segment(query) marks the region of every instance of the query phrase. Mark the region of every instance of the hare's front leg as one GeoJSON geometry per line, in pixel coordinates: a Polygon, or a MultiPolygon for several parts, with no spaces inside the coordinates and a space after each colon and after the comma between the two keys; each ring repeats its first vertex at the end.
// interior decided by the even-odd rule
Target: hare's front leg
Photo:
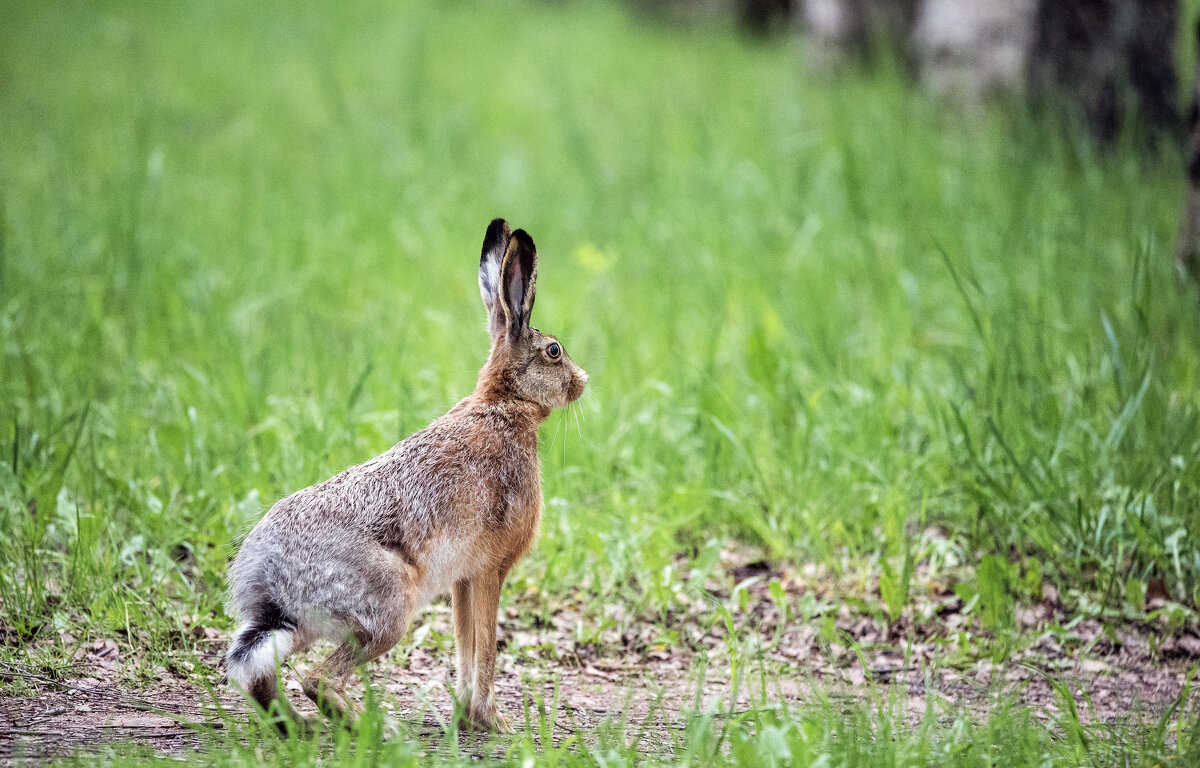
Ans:
{"type": "Polygon", "coordinates": [[[456,692],[459,703],[464,707],[470,704],[471,691],[474,687],[475,663],[475,624],[472,603],[472,589],[470,583],[464,580],[455,583],[452,596],[452,600],[457,660],[456,671],[456,692]]]}
{"type": "Polygon", "coordinates": [[[479,577],[472,582],[471,597],[475,627],[475,665],[474,686],[468,713],[470,721],[477,727],[496,730],[502,733],[513,733],[513,728],[509,720],[498,712],[493,689],[496,659],[497,612],[501,587],[506,573],[493,572],[479,577]]]}

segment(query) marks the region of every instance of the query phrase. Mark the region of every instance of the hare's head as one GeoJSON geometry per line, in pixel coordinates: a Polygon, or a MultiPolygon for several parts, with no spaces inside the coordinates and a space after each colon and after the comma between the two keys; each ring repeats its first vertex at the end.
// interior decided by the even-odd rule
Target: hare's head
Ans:
{"type": "Polygon", "coordinates": [[[511,231],[506,221],[495,218],[485,233],[479,270],[479,285],[482,298],[487,309],[493,345],[488,362],[481,374],[481,382],[486,381],[494,395],[528,400],[547,409],[565,406],[580,397],[588,380],[588,374],[573,362],[557,339],[530,326],[530,319],[535,296],[538,259],[533,239],[523,230],[511,231]]]}

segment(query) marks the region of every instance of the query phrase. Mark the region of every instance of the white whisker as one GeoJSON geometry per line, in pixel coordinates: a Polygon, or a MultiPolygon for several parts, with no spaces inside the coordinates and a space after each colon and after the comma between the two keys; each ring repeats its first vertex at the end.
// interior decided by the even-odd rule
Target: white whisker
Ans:
{"type": "Polygon", "coordinates": [[[556,422],[556,428],[553,436],[552,437],[548,452],[552,452],[554,446],[558,435],[559,430],[562,425],[562,419],[560,414],[559,418],[556,422]]]}

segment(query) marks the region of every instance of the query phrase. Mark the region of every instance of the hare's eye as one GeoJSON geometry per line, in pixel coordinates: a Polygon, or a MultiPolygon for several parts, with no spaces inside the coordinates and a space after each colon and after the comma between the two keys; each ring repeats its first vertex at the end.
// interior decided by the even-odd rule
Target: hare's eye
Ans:
{"type": "Polygon", "coordinates": [[[546,347],[546,352],[551,359],[558,359],[561,355],[562,350],[558,343],[552,343],[546,347]]]}

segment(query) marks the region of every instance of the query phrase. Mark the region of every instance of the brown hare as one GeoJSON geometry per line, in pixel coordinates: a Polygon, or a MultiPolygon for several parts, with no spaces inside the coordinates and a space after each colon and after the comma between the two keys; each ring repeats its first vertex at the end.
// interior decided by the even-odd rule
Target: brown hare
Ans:
{"type": "Polygon", "coordinates": [[[497,610],[501,588],[511,567],[528,552],[539,529],[542,496],[537,441],[539,426],[553,410],[580,398],[588,379],[555,338],[530,327],[539,261],[530,235],[496,218],[486,230],[479,268],[479,286],[488,315],[492,347],[473,392],[440,418],[377,457],[278,501],[245,538],[230,568],[231,605],[241,622],[225,657],[229,679],[266,709],[274,700],[287,716],[302,722],[276,684],[281,660],[322,638],[342,643],[303,680],[303,690],[328,717],[352,724],[357,714],[344,695],[345,680],[355,668],[389,651],[407,631],[414,612],[440,594],[451,591],[457,650],[457,692],[470,725],[510,732],[513,726],[497,710],[493,689],[496,655],[497,610]]]}

